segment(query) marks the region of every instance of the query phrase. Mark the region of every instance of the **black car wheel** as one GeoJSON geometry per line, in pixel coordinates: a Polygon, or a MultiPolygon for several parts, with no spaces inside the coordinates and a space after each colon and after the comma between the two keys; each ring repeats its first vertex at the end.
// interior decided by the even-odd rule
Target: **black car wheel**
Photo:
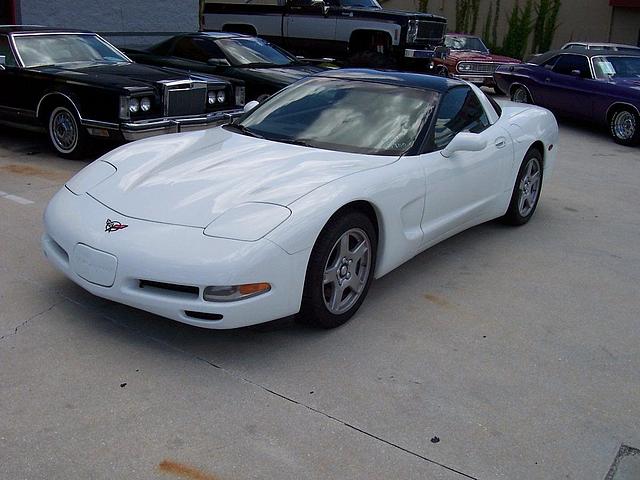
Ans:
{"type": "Polygon", "coordinates": [[[640,118],[636,112],[629,108],[620,108],[612,113],[610,116],[609,125],[609,130],[612,137],[616,143],[627,146],[637,145],[640,141],[640,118]]]}
{"type": "Polygon", "coordinates": [[[351,210],[333,217],[322,231],[311,253],[306,276],[301,310],[297,318],[302,323],[321,328],[335,328],[347,322],[358,310],[365,298],[374,275],[377,245],[377,237],[375,229],[370,219],[360,211],[351,210]]]}
{"type": "Polygon", "coordinates": [[[511,101],[519,103],[523,103],[527,104],[531,103],[531,99],[529,93],[525,87],[521,86],[516,86],[512,88],[511,95],[511,101]]]}
{"type": "Polygon", "coordinates": [[[538,149],[532,148],[527,153],[521,164],[512,194],[508,209],[502,220],[507,224],[517,226],[525,224],[530,220],[534,213],[538,204],[542,187],[543,173],[543,166],[542,155],[538,149]]]}
{"type": "Polygon", "coordinates": [[[69,108],[65,106],[58,106],[52,109],[48,119],[48,134],[50,143],[61,157],[75,159],[82,158],[86,151],[87,143],[87,135],[84,129],[81,125],[78,116],[69,108]]]}

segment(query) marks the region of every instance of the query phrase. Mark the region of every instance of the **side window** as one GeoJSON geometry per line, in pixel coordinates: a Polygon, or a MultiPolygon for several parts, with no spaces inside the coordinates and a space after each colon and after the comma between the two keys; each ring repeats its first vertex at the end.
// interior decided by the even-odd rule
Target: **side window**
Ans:
{"type": "Polygon", "coordinates": [[[555,56],[549,59],[545,62],[540,65],[541,66],[549,70],[552,70],[559,58],[559,56],[555,56]]]}
{"type": "Polygon", "coordinates": [[[5,56],[5,66],[16,66],[16,61],[10,46],[9,42],[8,37],[4,35],[0,35],[0,56],[5,56]]]}
{"type": "Polygon", "coordinates": [[[582,78],[591,78],[591,74],[587,57],[580,55],[561,55],[552,70],[556,73],[567,75],[571,75],[573,71],[579,71],[582,78]]]}
{"type": "Polygon", "coordinates": [[[464,132],[480,133],[490,126],[488,118],[481,103],[472,90],[466,87],[455,87],[447,93],[441,101],[436,121],[433,138],[433,145],[436,150],[441,150],[447,146],[456,134],[464,132]]]}
{"type": "Polygon", "coordinates": [[[217,45],[212,41],[205,39],[189,37],[185,37],[177,41],[172,54],[177,57],[188,59],[200,62],[206,62],[212,58],[224,58],[224,55],[217,45]]]}

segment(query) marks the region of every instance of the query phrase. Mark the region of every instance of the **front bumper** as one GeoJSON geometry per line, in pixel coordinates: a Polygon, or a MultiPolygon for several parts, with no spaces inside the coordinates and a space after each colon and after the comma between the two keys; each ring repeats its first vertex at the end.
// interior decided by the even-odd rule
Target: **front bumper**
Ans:
{"type": "Polygon", "coordinates": [[[484,86],[488,86],[492,87],[496,85],[495,81],[492,74],[478,74],[468,73],[463,74],[457,73],[455,74],[451,74],[451,77],[458,79],[464,80],[474,84],[484,86]]]}
{"type": "Polygon", "coordinates": [[[181,322],[204,328],[227,329],[261,323],[294,314],[299,311],[309,250],[292,256],[272,242],[264,238],[253,243],[205,236],[201,228],[164,224],[130,218],[111,210],[86,194],[77,196],[64,187],[49,203],[44,216],[45,232],[42,238],[42,247],[46,256],[52,264],[74,282],[92,294],[181,322]],[[235,285],[269,281],[272,290],[264,294],[234,302],[207,302],[203,298],[204,287],[212,285],[235,285]],[[129,226],[114,232],[105,232],[106,219],[116,220],[129,226]],[[159,284],[190,287],[191,291],[143,286],[142,281],[159,284]]]}
{"type": "Polygon", "coordinates": [[[204,115],[199,115],[156,119],[125,123],[121,125],[120,129],[123,136],[127,141],[133,141],[149,137],[163,134],[184,132],[214,127],[226,123],[243,114],[243,109],[214,112],[204,115]]]}

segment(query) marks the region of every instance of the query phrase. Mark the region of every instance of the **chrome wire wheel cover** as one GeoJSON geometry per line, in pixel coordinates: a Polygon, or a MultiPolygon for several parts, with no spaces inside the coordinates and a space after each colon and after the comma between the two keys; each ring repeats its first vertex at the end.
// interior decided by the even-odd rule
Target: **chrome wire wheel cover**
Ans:
{"type": "Polygon", "coordinates": [[[633,138],[636,132],[637,125],[635,116],[630,112],[625,110],[617,113],[613,116],[611,127],[614,135],[621,140],[629,140],[633,138]]]}
{"type": "Polygon", "coordinates": [[[370,239],[364,230],[356,227],[345,232],[334,245],[330,253],[324,269],[322,292],[326,308],[334,315],[344,314],[352,308],[361,296],[367,283],[371,269],[371,258],[372,252],[370,239]]]}
{"type": "Polygon", "coordinates": [[[519,103],[528,103],[528,95],[525,89],[521,87],[517,87],[512,96],[512,101],[519,103]]]}
{"type": "Polygon", "coordinates": [[[49,127],[51,137],[56,148],[64,153],[70,153],[76,148],[78,141],[78,125],[72,113],[64,107],[58,107],[51,115],[49,127]]]}
{"type": "Polygon", "coordinates": [[[531,158],[525,168],[525,173],[522,178],[519,185],[518,208],[519,214],[523,217],[527,217],[534,208],[540,193],[541,179],[541,169],[539,160],[535,158],[531,158]]]}

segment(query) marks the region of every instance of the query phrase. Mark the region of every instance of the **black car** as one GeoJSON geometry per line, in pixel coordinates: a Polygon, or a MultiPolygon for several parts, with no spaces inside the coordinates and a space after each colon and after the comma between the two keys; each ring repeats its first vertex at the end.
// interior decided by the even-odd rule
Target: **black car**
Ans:
{"type": "Polygon", "coordinates": [[[123,49],[131,58],[140,63],[185,69],[194,72],[214,74],[245,81],[247,100],[256,100],[260,101],[295,81],[323,70],[323,68],[303,62],[282,49],[262,39],[252,36],[222,32],[209,32],[207,33],[191,33],[175,36],[144,51],[123,49]]]}
{"type": "Polygon", "coordinates": [[[0,26],[0,120],[21,126],[38,126],[47,129],[50,142],[60,156],[71,158],[81,157],[89,145],[92,137],[132,140],[163,133],[202,128],[220,123],[231,116],[241,114],[240,106],[244,104],[244,87],[235,88],[229,81],[211,76],[196,75],[133,63],[128,57],[95,33],[26,26],[0,26]]]}

